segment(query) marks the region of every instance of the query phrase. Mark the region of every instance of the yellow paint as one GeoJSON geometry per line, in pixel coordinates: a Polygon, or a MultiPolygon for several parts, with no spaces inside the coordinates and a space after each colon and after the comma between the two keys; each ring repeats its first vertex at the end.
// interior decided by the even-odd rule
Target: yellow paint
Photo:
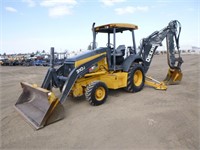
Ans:
{"type": "Polygon", "coordinates": [[[86,77],[94,76],[106,74],[106,71],[98,71],[100,72],[89,73],[84,76],[86,77]]]}
{"type": "Polygon", "coordinates": [[[113,27],[117,28],[121,28],[134,29],[134,30],[138,29],[138,26],[133,24],[123,23],[110,23],[112,24],[107,24],[95,27],[95,31],[97,31],[97,33],[100,29],[105,28],[105,29],[110,28],[115,28],[113,27]]]}
{"type": "Polygon", "coordinates": [[[143,79],[143,75],[141,71],[139,70],[138,70],[134,73],[133,80],[133,81],[136,86],[140,86],[142,83],[143,79]]]}
{"type": "Polygon", "coordinates": [[[89,57],[86,58],[75,62],[75,67],[77,67],[81,65],[94,59],[98,57],[106,54],[106,52],[99,54],[89,57]]]}
{"type": "Polygon", "coordinates": [[[48,100],[50,104],[57,100],[58,100],[58,99],[53,92],[49,92],[48,95],[48,100]]]}
{"type": "Polygon", "coordinates": [[[101,101],[103,100],[106,94],[106,92],[104,88],[105,87],[98,87],[95,92],[95,96],[96,100],[101,101]]]}
{"type": "Polygon", "coordinates": [[[177,69],[169,69],[166,77],[163,82],[166,84],[177,84],[181,82],[183,74],[182,74],[181,70],[177,69]]]}
{"type": "Polygon", "coordinates": [[[128,73],[124,72],[111,73],[103,71],[102,70],[102,75],[101,72],[98,76],[96,73],[91,73],[91,76],[89,76],[89,73],[87,76],[77,79],[77,80],[74,85],[72,89],[73,96],[75,97],[83,95],[85,92],[85,90],[86,86],[90,84],[91,82],[98,81],[104,82],[109,89],[116,89],[123,88],[127,86],[127,81],[128,73]]]}
{"type": "Polygon", "coordinates": [[[72,89],[72,92],[74,97],[78,97],[83,95],[83,86],[82,88],[81,84],[75,84],[72,89]]]}
{"type": "Polygon", "coordinates": [[[153,77],[146,76],[145,85],[152,87],[158,90],[166,90],[167,88],[166,84],[164,82],[160,82],[155,79],[151,78],[153,77]]]}
{"type": "Polygon", "coordinates": [[[118,72],[116,73],[108,74],[101,76],[100,75],[100,80],[104,82],[105,84],[106,82],[107,87],[110,89],[117,89],[122,88],[127,86],[127,81],[128,73],[126,72],[118,72]]]}

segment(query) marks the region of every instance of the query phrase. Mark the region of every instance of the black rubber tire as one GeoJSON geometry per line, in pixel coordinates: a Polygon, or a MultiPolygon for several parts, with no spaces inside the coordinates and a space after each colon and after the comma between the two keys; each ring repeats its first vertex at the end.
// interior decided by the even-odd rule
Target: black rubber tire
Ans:
{"type": "Polygon", "coordinates": [[[90,104],[94,106],[97,106],[103,104],[106,100],[108,93],[108,89],[105,83],[104,83],[100,81],[95,81],[91,83],[86,87],[85,95],[87,102],[88,100],[90,104]],[[103,88],[105,91],[105,93],[102,99],[103,100],[99,100],[97,99],[95,94],[97,89],[99,88],[103,88]]]}
{"type": "Polygon", "coordinates": [[[129,69],[128,73],[127,86],[125,89],[126,91],[134,93],[132,92],[138,92],[142,90],[144,86],[145,79],[143,66],[140,64],[134,63],[129,69]],[[133,80],[134,76],[134,74],[137,72],[135,71],[140,71],[142,74],[142,80],[140,85],[136,85],[133,80]]]}

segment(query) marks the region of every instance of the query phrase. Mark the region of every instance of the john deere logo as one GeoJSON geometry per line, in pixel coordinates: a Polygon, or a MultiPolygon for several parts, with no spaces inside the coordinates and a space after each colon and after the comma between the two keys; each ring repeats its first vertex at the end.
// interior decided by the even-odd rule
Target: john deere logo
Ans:
{"type": "Polygon", "coordinates": [[[152,58],[154,52],[155,46],[151,46],[153,47],[151,48],[148,55],[146,59],[147,62],[150,62],[152,58]]]}

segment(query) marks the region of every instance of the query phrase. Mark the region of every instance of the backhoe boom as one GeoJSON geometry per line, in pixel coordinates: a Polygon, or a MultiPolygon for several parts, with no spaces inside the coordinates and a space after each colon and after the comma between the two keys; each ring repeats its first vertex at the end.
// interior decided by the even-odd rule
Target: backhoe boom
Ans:
{"type": "Polygon", "coordinates": [[[183,62],[182,58],[180,57],[179,44],[179,37],[181,29],[181,24],[176,20],[174,20],[169,23],[167,27],[163,28],[162,30],[153,32],[151,35],[146,38],[142,39],[140,46],[140,49],[139,53],[142,57],[144,61],[145,73],[147,72],[150,66],[151,62],[156,50],[157,50],[158,46],[162,46],[162,41],[166,38],[167,51],[168,63],[170,69],[181,69],[181,65],[183,62]],[[178,50],[178,56],[176,59],[175,54],[175,48],[174,43],[175,41],[177,52],[178,50]]]}

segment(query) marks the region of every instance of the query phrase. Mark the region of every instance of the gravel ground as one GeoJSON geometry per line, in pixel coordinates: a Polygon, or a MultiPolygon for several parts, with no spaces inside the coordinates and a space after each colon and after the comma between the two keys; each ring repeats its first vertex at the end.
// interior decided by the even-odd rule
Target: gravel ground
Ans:
{"type": "MultiPolygon", "coordinates": [[[[200,108],[199,88],[200,82],[199,76],[200,68],[200,55],[183,55],[184,62],[182,66],[183,78],[181,84],[177,85],[168,86],[167,91],[161,91],[145,86],[142,91],[134,94],[128,93],[123,90],[110,90],[108,98],[105,104],[97,107],[90,106],[84,97],[74,99],[68,98],[64,105],[66,117],[62,120],[47,126],[40,130],[36,131],[31,128],[18,113],[14,110],[13,106],[16,102],[22,90],[19,83],[21,81],[26,81],[33,83],[41,84],[48,67],[0,67],[1,83],[0,89],[1,93],[0,106],[1,118],[1,149],[78,149],[109,149],[118,149],[157,150],[167,149],[182,150],[186,149],[191,150],[196,150],[200,149],[200,116],[199,112],[200,108]]],[[[166,55],[156,55],[153,60],[151,67],[148,74],[159,80],[164,79],[168,69],[166,61],[166,55]]],[[[56,94],[60,96],[58,92],[56,94]]]]}

